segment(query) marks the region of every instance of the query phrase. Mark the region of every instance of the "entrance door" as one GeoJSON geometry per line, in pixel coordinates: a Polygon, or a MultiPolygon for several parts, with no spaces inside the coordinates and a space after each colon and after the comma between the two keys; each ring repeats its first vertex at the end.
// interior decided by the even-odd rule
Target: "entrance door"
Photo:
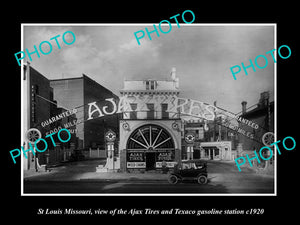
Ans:
{"type": "MultiPolygon", "coordinates": [[[[130,150],[130,152],[139,151],[145,152],[145,157],[143,157],[143,165],[147,164],[146,165],[146,170],[152,170],[156,169],[156,152],[163,151],[175,152],[174,142],[170,134],[164,128],[157,125],[149,124],[140,127],[133,131],[131,135],[128,139],[127,146],[127,150],[130,150]]],[[[160,161],[162,160],[157,160],[160,161]]]]}
{"type": "Polygon", "coordinates": [[[154,170],[155,168],[155,164],[156,160],[155,159],[155,152],[147,152],[146,155],[146,170],[154,170]]]}

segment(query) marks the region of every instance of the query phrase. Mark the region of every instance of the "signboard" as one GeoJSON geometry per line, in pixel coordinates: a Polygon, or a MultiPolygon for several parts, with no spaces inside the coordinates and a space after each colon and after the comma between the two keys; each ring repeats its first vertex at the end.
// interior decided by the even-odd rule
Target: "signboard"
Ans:
{"type": "Polygon", "coordinates": [[[176,163],[175,160],[175,151],[173,150],[159,150],[156,154],[156,168],[161,168],[162,166],[162,162],[165,161],[168,168],[173,168],[176,163]]]}
{"type": "Polygon", "coordinates": [[[127,162],[141,162],[145,161],[145,156],[144,152],[139,152],[133,151],[131,152],[127,152],[127,162]]]}
{"type": "Polygon", "coordinates": [[[157,162],[168,161],[174,161],[174,153],[171,151],[160,151],[156,153],[156,160],[157,162]]]}
{"type": "Polygon", "coordinates": [[[127,154],[127,168],[146,168],[145,153],[146,152],[138,151],[128,151],[127,154]]]}
{"type": "MultiPolygon", "coordinates": [[[[259,133],[256,130],[262,129],[267,130],[265,128],[261,127],[256,123],[231,112],[206,103],[190,99],[182,98],[171,95],[160,96],[162,95],[146,95],[141,96],[123,96],[118,99],[110,98],[104,100],[91,102],[87,104],[87,118],[84,118],[84,121],[80,121],[80,123],[90,120],[114,114],[123,113],[124,116],[131,112],[144,112],[149,111],[146,105],[153,101],[154,106],[153,111],[161,111],[161,104],[167,104],[166,111],[169,115],[170,118],[180,118],[184,120],[188,120],[192,118],[195,118],[206,121],[213,121],[216,119],[217,124],[224,126],[248,138],[261,142],[261,136],[258,140],[254,137],[259,133]],[[239,125],[245,125],[252,130],[245,130],[239,125]],[[136,105],[135,109],[132,105],[136,105]]],[[[74,109],[62,114],[41,123],[43,127],[66,116],[75,115],[78,109],[74,109]]],[[[124,123],[123,129],[129,130],[129,125],[124,123]]],[[[203,138],[203,132],[199,130],[199,139],[203,138]]],[[[207,131],[208,127],[205,122],[204,130],[207,131]]],[[[173,124],[173,129],[178,129],[177,125],[173,124]]],[[[188,142],[193,140],[189,139],[188,142]]],[[[76,124],[78,124],[77,120],[76,124]]]]}
{"type": "Polygon", "coordinates": [[[146,162],[127,162],[127,168],[146,168],[146,162]]]}
{"type": "Polygon", "coordinates": [[[185,135],[185,139],[186,143],[191,144],[193,144],[195,140],[195,135],[192,133],[188,133],[185,135]]]}
{"type": "Polygon", "coordinates": [[[105,138],[107,142],[111,142],[115,141],[116,137],[116,133],[111,130],[110,130],[105,134],[105,138]]]}
{"type": "MultiPolygon", "coordinates": [[[[127,152],[127,168],[146,168],[146,156],[147,152],[143,151],[129,150],[127,152]]],[[[175,158],[175,151],[173,150],[160,150],[155,153],[156,168],[161,168],[161,165],[163,161],[165,161],[167,165],[167,167],[174,167],[175,163],[176,165],[175,158]]]]}
{"type": "MultiPolygon", "coordinates": [[[[166,167],[171,168],[172,168],[178,163],[176,162],[172,161],[174,162],[166,162],[166,167]]],[[[156,168],[161,168],[162,166],[162,162],[156,162],[156,168]]]]}

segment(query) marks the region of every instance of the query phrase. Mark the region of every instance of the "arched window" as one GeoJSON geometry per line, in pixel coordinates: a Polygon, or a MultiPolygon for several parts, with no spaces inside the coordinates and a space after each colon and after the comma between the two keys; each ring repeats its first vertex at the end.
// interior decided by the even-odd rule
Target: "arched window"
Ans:
{"type": "Polygon", "coordinates": [[[161,127],[157,125],[149,124],[150,125],[145,125],[138,128],[132,133],[128,140],[127,145],[127,149],[133,150],[137,149],[138,150],[144,149],[146,150],[167,149],[174,149],[174,143],[172,138],[168,131],[161,127]]]}

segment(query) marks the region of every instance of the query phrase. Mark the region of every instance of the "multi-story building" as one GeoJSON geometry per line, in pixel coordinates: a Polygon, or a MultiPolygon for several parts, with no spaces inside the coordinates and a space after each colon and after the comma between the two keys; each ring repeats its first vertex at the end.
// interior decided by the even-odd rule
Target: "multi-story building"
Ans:
{"type": "Polygon", "coordinates": [[[244,130],[249,133],[253,134],[253,139],[247,137],[244,135],[239,134],[239,142],[243,144],[243,150],[258,150],[264,146],[262,139],[263,135],[268,132],[274,132],[274,102],[269,101],[269,92],[262,92],[259,99],[258,103],[247,110],[247,102],[245,101],[242,102],[242,111],[240,117],[242,122],[238,125],[244,130]],[[258,141],[253,141],[254,139],[258,141]],[[251,123],[247,122],[250,121],[251,123]]]}
{"type": "MultiPolygon", "coordinates": [[[[253,138],[250,138],[244,135],[239,134],[239,141],[241,144],[241,151],[236,153],[240,156],[241,155],[247,154],[252,157],[254,157],[254,151],[258,152],[263,146],[273,143],[266,143],[273,139],[271,139],[266,142],[264,140],[264,134],[273,133],[274,138],[274,121],[275,117],[274,110],[274,101],[270,101],[269,91],[265,91],[260,94],[260,98],[257,104],[248,108],[247,111],[247,102],[245,101],[242,102],[242,111],[240,117],[239,117],[241,121],[239,125],[244,131],[251,133],[253,138]]],[[[259,171],[273,174],[274,169],[273,156],[269,161],[261,160],[259,164],[257,160],[253,161],[254,167],[259,171]]],[[[268,159],[270,152],[266,150],[261,152],[263,156],[268,159]]],[[[273,148],[275,146],[270,146],[273,148]]]]}
{"type": "Polygon", "coordinates": [[[176,71],[173,67],[171,75],[171,79],[165,80],[156,80],[152,79],[146,80],[142,80],[124,81],[124,88],[120,91],[122,98],[126,98],[130,106],[129,110],[123,112],[123,117],[120,121],[119,132],[120,143],[119,147],[120,155],[120,168],[122,171],[131,170],[139,170],[143,171],[160,169],[164,160],[168,168],[174,167],[175,163],[181,161],[181,130],[182,124],[178,113],[168,112],[168,100],[179,95],[179,80],[176,76],[176,71]]]}
{"type": "Polygon", "coordinates": [[[104,136],[106,131],[110,129],[117,133],[118,133],[118,115],[113,115],[101,118],[91,120],[87,120],[88,116],[88,103],[96,101],[101,103],[105,101],[105,99],[112,98],[118,101],[118,97],[109,90],[87,76],[83,74],[82,77],[50,80],[50,85],[53,89],[54,98],[57,102],[58,106],[62,107],[72,112],[75,110],[76,117],[73,118],[69,116],[69,120],[63,124],[64,127],[71,128],[71,133],[77,136],[75,147],[77,149],[86,149],[91,147],[94,148],[98,147],[104,150],[105,146],[104,136]]]}
{"type": "MultiPolygon", "coordinates": [[[[23,110],[23,120],[24,134],[28,129],[32,128],[36,128],[40,130],[43,138],[48,130],[40,126],[40,122],[47,119],[51,118],[51,101],[53,101],[51,93],[52,93],[52,88],[50,87],[49,80],[44,76],[28,64],[24,66],[24,77],[23,110]]],[[[23,166],[24,170],[36,169],[37,164],[36,157],[40,156],[38,152],[35,157],[30,150],[26,156],[28,157],[23,156],[23,166]]],[[[24,141],[23,145],[24,149],[30,149],[27,141],[24,137],[24,141]]]]}
{"type": "MultiPolygon", "coordinates": [[[[23,164],[24,170],[34,169],[37,170],[39,164],[53,164],[70,159],[73,150],[94,147],[105,149],[105,143],[104,136],[106,131],[110,129],[118,133],[118,119],[119,115],[113,115],[103,118],[99,118],[92,120],[87,120],[88,110],[88,103],[95,101],[102,103],[108,98],[114,98],[118,103],[118,96],[114,95],[111,91],[107,89],[88,77],[84,75],[82,77],[74,78],[50,80],[33,68],[29,64],[24,66],[24,78],[23,109],[24,133],[31,128],[36,128],[41,132],[42,138],[52,133],[56,133],[63,128],[67,128],[71,134],[71,139],[66,143],[61,143],[56,136],[53,137],[56,144],[54,147],[47,137],[48,149],[42,153],[37,152],[34,156],[30,150],[28,153],[28,158],[24,157],[23,164]]],[[[29,144],[24,137],[23,149],[29,149],[29,144]]]]}

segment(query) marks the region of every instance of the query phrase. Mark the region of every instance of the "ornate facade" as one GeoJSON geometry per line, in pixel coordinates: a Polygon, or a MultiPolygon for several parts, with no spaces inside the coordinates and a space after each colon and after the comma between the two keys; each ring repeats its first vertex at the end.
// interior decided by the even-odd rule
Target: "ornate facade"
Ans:
{"type": "Polygon", "coordinates": [[[119,131],[120,137],[119,147],[120,155],[120,169],[123,171],[138,170],[143,171],[160,169],[162,166],[162,162],[166,162],[167,167],[172,168],[177,163],[181,162],[181,137],[182,123],[179,114],[168,111],[168,103],[164,100],[179,96],[179,80],[175,75],[176,70],[173,67],[170,80],[156,80],[124,81],[124,87],[120,92],[122,96],[129,100],[130,107],[130,111],[124,111],[122,119],[120,121],[119,131]]]}

